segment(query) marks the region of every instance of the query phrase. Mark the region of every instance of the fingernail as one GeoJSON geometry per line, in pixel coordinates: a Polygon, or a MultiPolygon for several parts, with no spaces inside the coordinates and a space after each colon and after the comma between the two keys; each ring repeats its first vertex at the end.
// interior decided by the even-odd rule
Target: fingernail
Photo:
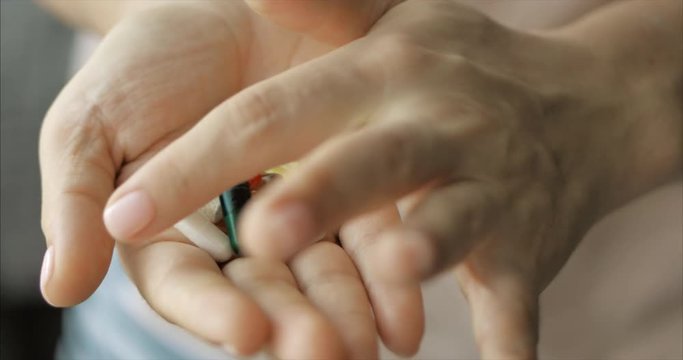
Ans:
{"type": "Polygon", "coordinates": [[[54,246],[50,245],[46,251],[44,257],[41,268],[40,283],[41,292],[45,295],[45,290],[48,283],[51,278],[53,272],[54,264],[54,246]]]}
{"type": "Polygon", "coordinates": [[[272,219],[263,219],[269,231],[269,234],[274,240],[272,244],[282,259],[287,259],[292,255],[303,245],[308,244],[315,240],[317,234],[315,230],[315,223],[311,212],[305,205],[298,203],[293,203],[278,207],[272,211],[272,219]]]}
{"type": "Polygon", "coordinates": [[[118,240],[124,240],[131,237],[141,230],[152,221],[154,214],[154,207],[150,198],[144,191],[135,191],[124,196],[105,209],[104,214],[104,222],[106,227],[112,236],[118,240]]]}

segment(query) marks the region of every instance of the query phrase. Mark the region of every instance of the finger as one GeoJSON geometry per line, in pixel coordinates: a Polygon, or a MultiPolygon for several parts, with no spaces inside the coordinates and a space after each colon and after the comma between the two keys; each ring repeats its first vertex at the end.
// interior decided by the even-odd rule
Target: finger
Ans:
{"type": "Polygon", "coordinates": [[[390,8],[401,1],[394,0],[344,0],[310,1],[289,0],[281,1],[259,0],[248,0],[247,4],[255,11],[269,20],[294,31],[300,32],[319,40],[336,45],[340,45],[365,35],[374,23],[390,8]]]}
{"type": "Polygon", "coordinates": [[[74,115],[66,121],[56,122],[56,113],[65,114],[58,102],[49,112],[41,132],[40,145],[40,159],[42,194],[41,223],[48,247],[41,272],[41,290],[46,300],[54,306],[70,306],[82,301],[94,291],[102,280],[109,266],[113,248],[113,241],[107,232],[101,220],[101,215],[108,197],[113,190],[115,175],[119,154],[111,150],[99,122],[74,115]]]}
{"type": "Polygon", "coordinates": [[[299,254],[290,262],[290,267],[299,285],[306,297],[326,315],[339,332],[349,359],[378,359],[377,333],[370,304],[362,282],[356,268],[342,248],[335,244],[327,241],[315,244],[299,254]]]}
{"type": "Polygon", "coordinates": [[[411,212],[405,215],[404,224],[384,232],[379,239],[366,248],[367,256],[374,259],[379,277],[388,282],[405,283],[418,282],[451,267],[461,261],[476,244],[488,236],[487,232],[498,219],[496,202],[492,187],[486,184],[472,181],[453,184],[432,190],[411,212]]]}
{"type": "Polygon", "coordinates": [[[474,332],[482,359],[535,359],[538,336],[538,298],[532,290],[521,280],[508,274],[499,276],[484,283],[476,276],[472,276],[469,268],[463,266],[457,269],[458,277],[471,309],[474,332]]]}
{"type": "Polygon", "coordinates": [[[366,253],[364,249],[374,242],[382,231],[400,224],[401,220],[398,212],[395,206],[391,205],[353,220],[343,226],[340,231],[343,247],[353,259],[361,274],[373,308],[379,333],[385,345],[393,352],[405,356],[415,355],[419,347],[424,331],[425,322],[421,290],[419,283],[399,283],[383,281],[377,272],[376,260],[366,253]]]}
{"type": "Polygon", "coordinates": [[[145,299],[158,313],[169,321],[213,343],[221,345],[234,355],[246,355],[254,353],[264,346],[270,332],[268,320],[258,305],[226,278],[209,254],[194,246],[178,241],[180,234],[170,231],[161,236],[154,242],[142,246],[120,245],[121,259],[129,275],[145,299]]]}
{"type": "Polygon", "coordinates": [[[373,125],[355,133],[331,139],[318,148],[299,165],[297,171],[265,190],[258,199],[254,199],[244,211],[240,231],[243,247],[248,254],[286,259],[315,239],[317,235],[335,227],[353,217],[380,207],[425,184],[448,174],[457,163],[451,143],[446,137],[448,133],[436,127],[417,122],[387,122],[373,125]]]}
{"type": "Polygon", "coordinates": [[[170,226],[226,189],[270,167],[294,160],[326,138],[346,127],[360,114],[364,114],[380,95],[374,79],[363,71],[352,59],[354,46],[295,68],[256,85],[236,95],[214,109],[196,126],[163,150],[135,173],[110,198],[104,218],[108,230],[118,240],[139,240],[150,236],[170,226]]]}
{"type": "Polygon", "coordinates": [[[224,273],[230,278],[242,289],[252,296],[266,312],[272,323],[272,336],[270,340],[270,349],[278,359],[338,359],[345,358],[343,345],[332,323],[313,306],[300,291],[292,274],[285,264],[264,259],[256,258],[241,258],[228,263],[224,268],[224,273]]]}

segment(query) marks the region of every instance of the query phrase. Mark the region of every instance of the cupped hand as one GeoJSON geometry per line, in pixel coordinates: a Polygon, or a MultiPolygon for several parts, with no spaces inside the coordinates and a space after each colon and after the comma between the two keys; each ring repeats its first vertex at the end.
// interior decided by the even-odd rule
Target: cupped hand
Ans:
{"type": "MultiPolygon", "coordinates": [[[[44,297],[55,306],[70,306],[85,299],[99,284],[109,266],[114,242],[102,222],[102,212],[111,193],[150,159],[193,126],[214,107],[229,99],[240,89],[329,50],[328,46],[275,27],[255,16],[239,1],[223,2],[164,2],[119,23],[108,33],[94,55],[63,90],[47,114],[41,134],[40,153],[43,194],[42,222],[48,245],[41,284],[44,297]]],[[[127,266],[129,274],[153,308],[170,320],[212,342],[232,347],[235,352],[249,353],[270,342],[274,353],[285,358],[328,357],[374,358],[377,351],[375,326],[365,306],[369,297],[380,309],[374,316],[383,339],[397,352],[414,353],[423,330],[422,309],[419,288],[394,290],[379,285],[366,294],[360,287],[357,274],[344,253],[323,244],[285,266],[282,262],[245,259],[226,266],[227,279],[211,259],[171,230],[151,240],[121,247],[121,259],[127,266]],[[317,341],[301,344],[306,338],[286,334],[314,334],[317,341]],[[266,287],[272,282],[279,291],[266,287]]],[[[231,152],[243,156],[226,168],[224,164],[212,164],[196,175],[214,178],[229,171],[231,178],[222,188],[253,175],[254,166],[249,162],[248,149],[233,148],[231,152]]],[[[398,220],[395,211],[373,217],[356,227],[363,237],[371,236],[376,226],[398,220]]],[[[165,195],[195,197],[180,188],[165,195]]],[[[243,129],[225,135],[227,142],[238,139],[243,129]]],[[[128,214],[136,218],[144,208],[128,214]]]]}
{"type": "Polygon", "coordinates": [[[223,18],[204,8],[191,5],[175,5],[155,8],[123,21],[108,34],[90,59],[61,92],[47,114],[41,131],[40,158],[43,193],[42,225],[48,245],[41,284],[42,291],[48,301],[54,305],[67,306],[84,300],[99,284],[107,269],[114,244],[101,219],[105,203],[112,191],[149,158],[196,123],[197,119],[238,89],[241,75],[239,70],[242,33],[234,33],[223,18]]]}
{"type": "Polygon", "coordinates": [[[145,299],[157,312],[171,322],[223,348],[232,355],[242,356],[265,350],[280,359],[370,359],[378,357],[377,334],[370,304],[358,272],[346,253],[337,245],[329,241],[322,241],[300,253],[288,265],[278,261],[251,257],[233,260],[221,269],[208,254],[190,243],[174,230],[170,230],[145,244],[119,245],[122,263],[145,299]]]}
{"type": "Polygon", "coordinates": [[[386,13],[365,37],[335,51],[252,86],[218,106],[196,126],[148,162],[110,197],[106,227],[124,241],[135,241],[165,229],[247,173],[303,157],[295,173],[265,191],[250,203],[240,223],[242,246],[250,254],[273,259],[289,259],[324,233],[341,227],[342,243],[350,252],[363,276],[373,274],[373,281],[366,281],[369,291],[377,285],[400,289],[415,288],[420,280],[454,266],[461,286],[471,305],[476,336],[484,358],[533,358],[537,339],[538,296],[563,265],[590,224],[661,176],[650,176],[671,168],[673,151],[662,150],[653,162],[639,156],[653,139],[668,139],[676,147],[675,122],[669,121],[676,102],[626,88],[608,53],[591,46],[591,40],[572,27],[543,34],[520,33],[501,26],[476,12],[449,1],[406,1],[386,13]],[[365,239],[348,226],[380,212],[395,212],[395,203],[402,211],[403,223],[395,220],[377,229],[371,239],[365,239]],[[653,107],[670,116],[655,126],[644,125],[642,119],[653,107]],[[127,203],[148,208],[145,219],[126,220],[127,203]],[[220,170],[202,177],[193,175],[213,164],[225,164],[220,170]],[[628,169],[638,169],[639,177],[627,177],[628,169]],[[344,241],[343,234],[355,235],[354,241],[344,241]],[[248,166],[237,160],[249,157],[248,166]]]}

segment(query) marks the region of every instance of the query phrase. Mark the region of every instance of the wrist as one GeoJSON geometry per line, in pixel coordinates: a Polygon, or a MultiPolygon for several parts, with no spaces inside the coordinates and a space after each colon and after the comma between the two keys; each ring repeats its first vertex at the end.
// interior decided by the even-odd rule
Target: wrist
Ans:
{"type": "Polygon", "coordinates": [[[683,163],[683,109],[680,102],[683,91],[683,70],[680,65],[683,60],[682,37],[680,32],[681,20],[681,2],[658,1],[621,2],[598,11],[582,21],[550,33],[550,38],[574,45],[588,55],[591,63],[582,65],[584,75],[570,82],[584,84],[561,106],[576,107],[575,114],[564,121],[555,138],[565,145],[560,150],[571,165],[566,172],[579,174],[576,187],[585,193],[582,207],[591,206],[594,210],[596,220],[634,198],[680,175],[683,163]]]}

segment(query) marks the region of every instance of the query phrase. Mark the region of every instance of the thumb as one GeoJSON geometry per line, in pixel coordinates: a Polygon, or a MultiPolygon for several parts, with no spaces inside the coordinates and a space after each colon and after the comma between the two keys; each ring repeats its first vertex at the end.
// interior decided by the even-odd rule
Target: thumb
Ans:
{"type": "Polygon", "coordinates": [[[351,41],[365,35],[372,26],[383,14],[402,0],[333,0],[319,1],[283,0],[279,1],[265,0],[246,0],[247,4],[256,12],[272,22],[297,32],[303,33],[318,40],[335,45],[340,45],[351,41]]]}
{"type": "Polygon", "coordinates": [[[101,216],[105,204],[114,187],[116,168],[99,122],[92,116],[98,112],[69,110],[59,98],[46,117],[40,136],[40,158],[42,193],[42,225],[46,238],[47,248],[41,272],[41,290],[46,300],[54,306],[71,306],[84,300],[97,288],[107,271],[111,258],[114,242],[105,229],[101,216]]]}

